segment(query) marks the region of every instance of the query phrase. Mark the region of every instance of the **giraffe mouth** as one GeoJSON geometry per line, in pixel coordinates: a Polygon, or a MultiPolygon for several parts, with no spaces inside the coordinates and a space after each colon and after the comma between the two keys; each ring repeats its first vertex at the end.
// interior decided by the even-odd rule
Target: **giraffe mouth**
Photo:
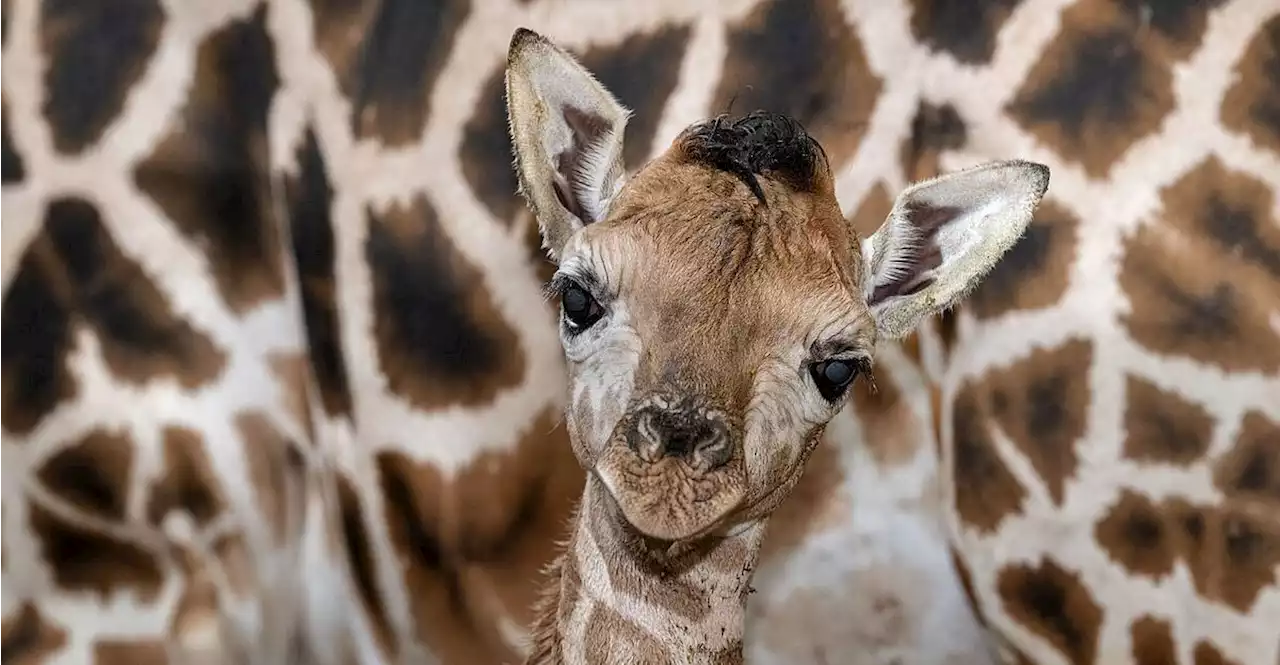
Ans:
{"type": "Polygon", "coordinates": [[[679,541],[699,538],[720,529],[742,504],[746,495],[746,479],[740,454],[736,454],[728,463],[713,470],[706,470],[686,459],[666,457],[650,462],[626,447],[615,443],[608,446],[595,464],[593,472],[600,479],[630,525],[644,536],[664,541],[679,541]]]}

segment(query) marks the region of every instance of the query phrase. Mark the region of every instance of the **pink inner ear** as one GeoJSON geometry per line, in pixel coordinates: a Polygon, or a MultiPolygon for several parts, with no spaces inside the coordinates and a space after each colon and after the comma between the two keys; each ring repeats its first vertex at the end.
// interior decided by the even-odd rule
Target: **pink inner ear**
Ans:
{"type": "Polygon", "coordinates": [[[869,299],[869,304],[874,305],[891,297],[915,294],[933,283],[932,271],[939,267],[942,261],[941,250],[937,242],[938,233],[943,226],[954,219],[963,211],[955,206],[931,206],[917,200],[905,206],[901,218],[896,222],[909,227],[909,231],[903,235],[913,240],[891,250],[893,254],[889,261],[897,269],[891,279],[876,286],[869,299]]]}

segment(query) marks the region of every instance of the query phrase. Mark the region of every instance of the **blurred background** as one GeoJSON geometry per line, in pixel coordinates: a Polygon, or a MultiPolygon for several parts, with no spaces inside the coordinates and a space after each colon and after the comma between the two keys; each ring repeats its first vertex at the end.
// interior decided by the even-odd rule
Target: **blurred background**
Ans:
{"type": "Polygon", "coordinates": [[[1272,0],[1149,2],[1121,0],[508,0],[5,0],[3,8],[3,557],[4,663],[286,662],[520,663],[546,568],[557,554],[584,479],[561,425],[566,386],[553,309],[540,290],[553,269],[516,187],[502,85],[507,46],[516,27],[530,27],[571,51],[634,113],[626,128],[625,166],[639,169],[691,121],[763,108],[794,115],[826,149],[844,214],[864,237],[875,231],[906,184],[988,160],[1022,158],[1050,165],[1052,184],[1026,236],[964,304],[905,341],[877,349],[876,390],[861,381],[793,495],[774,517],[748,603],[746,659],[760,663],[907,663],[1280,662],[1280,338],[1280,7],[1272,0]]]}

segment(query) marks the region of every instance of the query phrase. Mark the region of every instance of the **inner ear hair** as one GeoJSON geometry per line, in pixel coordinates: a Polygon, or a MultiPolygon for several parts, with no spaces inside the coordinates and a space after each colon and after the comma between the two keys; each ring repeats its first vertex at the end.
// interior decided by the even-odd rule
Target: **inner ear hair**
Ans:
{"type": "Polygon", "coordinates": [[[612,161],[618,156],[611,153],[611,146],[620,145],[620,141],[614,141],[613,131],[608,120],[600,116],[566,104],[561,110],[566,125],[572,133],[572,142],[553,157],[556,166],[554,187],[557,198],[562,206],[585,224],[601,221],[605,217],[608,200],[614,192],[606,192],[612,161]]]}
{"type": "Polygon", "coordinates": [[[900,213],[902,218],[896,220],[896,231],[903,235],[897,250],[887,257],[888,264],[883,268],[883,276],[876,284],[868,299],[872,304],[893,296],[915,294],[934,282],[932,271],[940,267],[943,259],[941,246],[938,242],[938,233],[945,224],[954,219],[963,211],[955,206],[932,206],[923,201],[913,201],[904,206],[900,213]]]}
{"type": "Polygon", "coordinates": [[[622,139],[629,113],[572,55],[535,32],[522,28],[515,30],[509,49],[506,76],[506,104],[520,191],[537,219],[549,257],[556,262],[569,239],[586,225],[602,220],[623,179],[622,139]]]}

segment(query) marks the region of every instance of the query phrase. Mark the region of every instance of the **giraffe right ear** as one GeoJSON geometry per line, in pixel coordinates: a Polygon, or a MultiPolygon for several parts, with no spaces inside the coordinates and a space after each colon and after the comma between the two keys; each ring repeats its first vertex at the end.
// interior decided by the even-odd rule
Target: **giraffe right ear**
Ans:
{"type": "Polygon", "coordinates": [[[521,192],[539,222],[544,244],[552,260],[558,261],[568,240],[586,225],[603,220],[610,201],[621,187],[624,172],[622,158],[624,126],[630,114],[592,74],[565,51],[532,30],[518,28],[510,41],[506,74],[507,110],[521,192]]]}

